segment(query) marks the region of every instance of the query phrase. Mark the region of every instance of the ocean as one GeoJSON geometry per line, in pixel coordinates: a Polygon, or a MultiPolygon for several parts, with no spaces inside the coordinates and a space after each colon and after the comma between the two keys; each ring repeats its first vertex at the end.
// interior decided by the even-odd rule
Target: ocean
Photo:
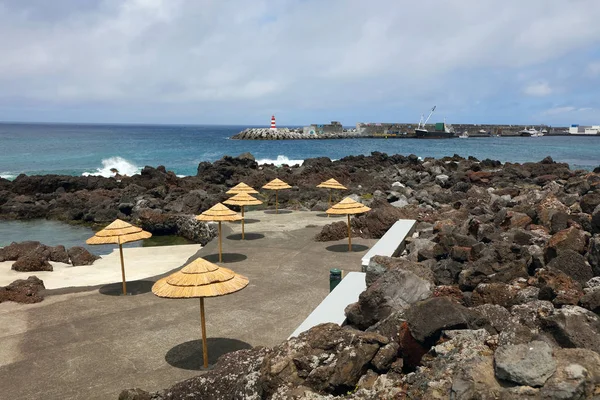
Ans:
{"type": "Polygon", "coordinates": [[[336,160],[348,155],[370,154],[373,150],[393,154],[414,154],[420,157],[441,157],[455,154],[513,162],[538,161],[549,155],[556,161],[567,162],[573,168],[590,170],[600,165],[600,137],[570,137],[566,136],[530,138],[514,137],[424,140],[414,139],[356,139],[269,141],[245,141],[229,139],[247,126],[178,126],[74,124],[22,124],[0,123],[0,177],[13,180],[20,173],[31,175],[37,174],[96,175],[111,176],[110,169],[115,167],[122,174],[133,175],[147,165],[155,167],[161,165],[181,176],[195,175],[198,164],[202,161],[215,161],[226,155],[234,156],[246,152],[252,153],[260,163],[291,164],[301,163],[306,158],[325,156],[336,160]]]}
{"type": "MultiPolygon", "coordinates": [[[[369,154],[373,151],[407,155],[414,154],[422,158],[458,155],[514,162],[538,161],[549,155],[556,161],[568,162],[573,168],[590,170],[600,165],[600,137],[481,138],[424,140],[414,139],[356,139],[269,141],[242,141],[229,138],[247,127],[243,126],[165,126],[131,125],[45,124],[14,124],[2,123],[0,127],[0,177],[13,180],[18,174],[38,174],[95,175],[112,176],[111,169],[115,168],[122,174],[132,175],[139,172],[146,165],[155,167],[161,165],[181,176],[195,175],[200,161],[215,161],[226,155],[234,156],[246,152],[252,153],[259,163],[296,164],[307,158],[323,156],[336,160],[348,155],[369,154]]],[[[84,240],[94,234],[89,227],[74,226],[54,221],[35,220],[31,221],[0,221],[0,248],[13,241],[38,240],[49,245],[62,244],[66,246],[83,245],[96,254],[107,254],[115,246],[86,246],[84,240]]],[[[143,245],[178,244],[184,239],[175,237],[156,237],[149,241],[144,241],[143,245]]],[[[140,246],[141,242],[127,245],[140,246]]]]}

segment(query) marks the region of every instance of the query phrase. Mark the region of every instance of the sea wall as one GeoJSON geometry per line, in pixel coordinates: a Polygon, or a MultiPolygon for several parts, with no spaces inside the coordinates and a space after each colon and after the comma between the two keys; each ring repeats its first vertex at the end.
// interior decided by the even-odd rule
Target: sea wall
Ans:
{"type": "MultiPolygon", "coordinates": [[[[374,138],[382,137],[415,138],[416,123],[380,123],[374,124],[358,123],[355,129],[349,129],[327,125],[311,125],[302,129],[279,128],[275,130],[267,128],[248,128],[237,134],[231,139],[250,140],[280,140],[303,139],[374,138]],[[318,127],[332,127],[327,129],[318,127]]],[[[531,125],[504,125],[482,124],[453,124],[452,126],[457,135],[467,132],[471,137],[518,136],[521,130],[531,128],[531,125]]],[[[559,134],[564,134],[566,127],[559,127],[539,126],[535,129],[546,129],[548,135],[559,134]]],[[[429,124],[425,126],[429,130],[435,130],[435,124],[429,124]]]]}
{"type": "Polygon", "coordinates": [[[275,130],[272,130],[268,128],[248,128],[232,137],[232,139],[249,140],[274,140],[313,139],[329,139],[352,138],[367,137],[355,131],[350,131],[319,133],[312,134],[309,130],[297,129],[279,128],[275,130]]]}

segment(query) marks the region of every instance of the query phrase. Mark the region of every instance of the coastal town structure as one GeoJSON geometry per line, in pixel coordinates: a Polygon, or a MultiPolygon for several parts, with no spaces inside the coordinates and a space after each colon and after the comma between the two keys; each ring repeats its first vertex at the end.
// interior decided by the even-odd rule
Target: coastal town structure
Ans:
{"type": "MultiPolygon", "coordinates": [[[[249,140],[269,140],[359,138],[416,138],[415,130],[418,124],[412,123],[357,123],[355,127],[345,127],[340,121],[332,121],[328,124],[312,124],[298,128],[277,128],[275,124],[275,118],[273,115],[270,128],[248,128],[233,136],[232,139],[249,140]]],[[[524,131],[535,129],[530,125],[463,124],[453,124],[454,138],[463,135],[469,137],[510,137],[523,136],[524,131]]],[[[577,125],[569,127],[553,127],[545,125],[535,127],[546,136],[560,136],[584,134],[600,136],[600,126],[581,127],[577,125]]],[[[426,124],[425,129],[434,131],[448,125],[444,123],[426,124]]]]}
{"type": "Polygon", "coordinates": [[[568,132],[570,133],[568,134],[581,135],[598,135],[600,132],[600,125],[585,126],[581,126],[577,124],[572,124],[569,128],[568,132]]]}

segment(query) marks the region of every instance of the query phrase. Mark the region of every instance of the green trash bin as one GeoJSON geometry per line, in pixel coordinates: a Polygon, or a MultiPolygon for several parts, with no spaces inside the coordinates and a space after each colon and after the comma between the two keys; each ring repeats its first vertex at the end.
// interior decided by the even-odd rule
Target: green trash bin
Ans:
{"type": "Polygon", "coordinates": [[[338,285],[342,278],[341,275],[341,270],[336,268],[332,269],[330,269],[330,279],[329,277],[330,283],[330,292],[338,285]]]}

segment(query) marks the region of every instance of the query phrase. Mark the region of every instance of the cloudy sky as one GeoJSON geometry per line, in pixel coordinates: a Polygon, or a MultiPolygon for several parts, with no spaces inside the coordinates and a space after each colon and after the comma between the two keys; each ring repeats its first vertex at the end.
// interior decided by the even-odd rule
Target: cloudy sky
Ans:
{"type": "Polygon", "coordinates": [[[96,122],[208,124],[266,124],[273,113],[281,126],[338,120],[349,126],[357,122],[412,122],[437,104],[437,120],[445,116],[449,122],[548,124],[600,124],[600,0],[228,0],[0,0],[0,121],[96,122]]]}

